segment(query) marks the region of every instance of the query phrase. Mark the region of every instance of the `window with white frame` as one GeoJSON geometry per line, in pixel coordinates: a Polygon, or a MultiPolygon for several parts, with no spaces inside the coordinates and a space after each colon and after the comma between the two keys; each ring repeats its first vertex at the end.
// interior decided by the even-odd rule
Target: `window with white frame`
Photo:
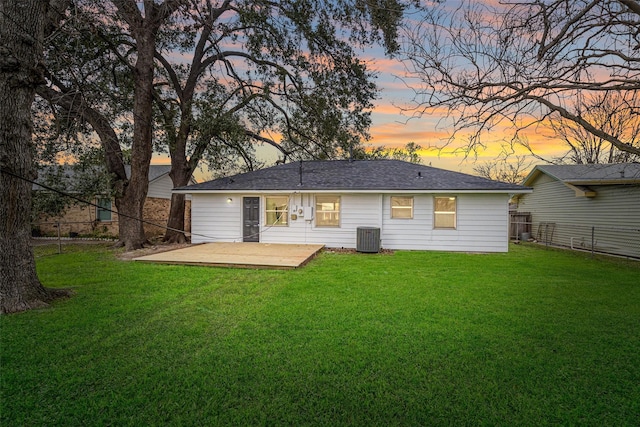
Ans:
{"type": "Polygon", "coordinates": [[[288,224],[289,198],[286,196],[265,196],[266,222],[266,226],[287,226],[288,224]]]}
{"type": "Polygon", "coordinates": [[[405,196],[391,196],[391,218],[396,219],[413,219],[413,206],[414,198],[405,196]]]}
{"type": "Polygon", "coordinates": [[[316,196],[316,205],[315,222],[318,227],[340,227],[340,196],[327,196],[323,195],[321,196],[316,196]]]}
{"type": "Polygon", "coordinates": [[[98,206],[96,212],[96,220],[103,222],[107,222],[112,220],[112,213],[111,211],[112,207],[112,203],[111,198],[98,198],[96,203],[98,206]]]}
{"type": "Polygon", "coordinates": [[[456,215],[457,206],[456,205],[456,197],[434,197],[434,228],[449,229],[456,229],[457,220],[456,215]]]}

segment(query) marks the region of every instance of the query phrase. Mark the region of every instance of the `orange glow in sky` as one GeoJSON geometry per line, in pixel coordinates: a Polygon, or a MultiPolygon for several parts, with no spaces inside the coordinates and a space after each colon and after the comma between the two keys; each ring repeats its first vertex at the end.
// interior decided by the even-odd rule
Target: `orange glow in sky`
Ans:
{"type": "MultiPolygon", "coordinates": [[[[460,135],[458,140],[454,140],[444,149],[436,150],[450,140],[453,130],[447,118],[446,108],[434,110],[418,117],[411,109],[415,96],[412,86],[412,80],[406,77],[406,67],[400,60],[385,57],[380,49],[371,49],[361,53],[361,59],[366,62],[370,70],[378,74],[375,81],[380,90],[371,113],[372,123],[370,130],[371,139],[364,144],[368,146],[375,147],[384,146],[388,148],[402,147],[411,141],[423,147],[420,152],[423,164],[446,169],[468,173],[473,173],[474,166],[495,160],[501,153],[502,145],[513,136],[513,130],[504,128],[495,128],[482,142],[486,144],[486,148],[470,155],[466,155],[459,148],[464,145],[464,135],[460,135]]],[[[558,155],[564,151],[562,144],[542,134],[541,128],[531,127],[522,134],[538,155],[549,158],[558,155]]],[[[272,147],[264,146],[257,149],[260,159],[268,164],[273,164],[280,156],[278,151],[272,147]]],[[[169,164],[168,155],[157,155],[152,162],[158,164],[169,164]]],[[[515,154],[523,155],[529,153],[521,146],[515,154]]]]}
{"type": "MultiPolygon", "coordinates": [[[[467,173],[473,173],[473,166],[496,159],[500,154],[502,145],[513,137],[513,129],[496,127],[483,141],[487,148],[466,157],[459,148],[464,145],[462,135],[441,150],[428,147],[442,147],[449,139],[454,131],[447,119],[448,112],[443,108],[433,110],[427,115],[418,116],[410,110],[415,98],[411,80],[405,77],[406,73],[404,66],[399,60],[373,57],[365,61],[378,75],[376,81],[381,91],[372,113],[371,140],[367,143],[372,146],[401,147],[410,142],[415,142],[424,148],[421,153],[424,164],[467,173]]],[[[562,144],[552,138],[540,127],[531,127],[521,134],[535,150],[536,154],[546,157],[556,156],[564,151],[562,144]]],[[[529,153],[521,146],[515,154],[523,155],[529,153]]]]}

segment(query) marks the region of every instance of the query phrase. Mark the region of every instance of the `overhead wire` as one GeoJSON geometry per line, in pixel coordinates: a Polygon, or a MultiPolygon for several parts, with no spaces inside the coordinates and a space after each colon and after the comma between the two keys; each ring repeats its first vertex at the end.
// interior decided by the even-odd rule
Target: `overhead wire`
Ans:
{"type": "MultiPolygon", "coordinates": [[[[200,233],[195,233],[170,227],[152,222],[138,217],[122,213],[112,209],[101,206],[96,203],[89,201],[77,196],[25,177],[6,169],[0,167],[0,173],[5,174],[43,188],[86,205],[95,207],[105,211],[117,214],[119,216],[134,220],[139,222],[166,230],[182,233],[191,237],[200,237],[214,241],[224,240],[222,238],[200,233]]],[[[255,233],[243,235],[232,239],[234,242],[245,238],[258,236],[262,233],[271,229],[279,224],[284,215],[288,215],[288,210],[282,210],[276,217],[274,223],[268,224],[255,233]]]]}
{"type": "Polygon", "coordinates": [[[107,212],[115,213],[119,216],[138,221],[144,224],[150,225],[167,230],[183,233],[192,236],[204,237],[211,239],[217,239],[215,237],[201,234],[193,233],[159,224],[134,216],[122,213],[112,209],[102,206],[69,193],[60,190],[20,175],[3,168],[0,168],[0,172],[2,173],[38,186],[84,204],[95,207],[107,212]]]}
{"type": "MultiPolygon", "coordinates": [[[[102,210],[116,213],[120,216],[124,217],[167,230],[183,233],[190,236],[196,236],[216,240],[220,240],[220,238],[203,234],[194,233],[165,226],[148,221],[144,219],[118,212],[114,210],[100,206],[92,202],[46,185],[16,174],[6,169],[0,169],[2,173],[6,174],[25,181],[79,202],[89,206],[93,206],[102,210]]],[[[14,24],[16,28],[27,34],[30,32],[22,23],[18,22],[8,13],[4,10],[0,10],[3,15],[14,24]]],[[[275,224],[269,224],[259,232],[252,235],[246,235],[233,240],[237,240],[244,237],[251,237],[267,230],[274,226],[281,220],[281,216],[278,216],[275,224]]],[[[56,37],[60,30],[57,29],[50,37],[56,37]]],[[[41,40],[35,40],[42,45],[38,48],[44,50],[44,46],[41,40]]],[[[55,9],[58,14],[63,15],[63,11],[55,9]]],[[[375,8],[382,9],[379,5],[375,5],[375,8]]],[[[95,85],[95,82],[89,82],[90,85],[95,85]]]]}

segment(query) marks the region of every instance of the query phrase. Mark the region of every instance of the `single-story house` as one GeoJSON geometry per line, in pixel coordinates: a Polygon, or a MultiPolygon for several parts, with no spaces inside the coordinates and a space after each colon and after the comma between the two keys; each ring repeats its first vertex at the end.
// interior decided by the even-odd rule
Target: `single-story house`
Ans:
{"type": "MultiPolygon", "coordinates": [[[[531,192],[523,186],[499,182],[465,174],[397,160],[339,160],[335,161],[307,161],[290,163],[175,189],[173,191],[192,195],[192,243],[213,241],[318,244],[333,248],[362,248],[371,249],[371,245],[389,249],[498,252],[508,252],[509,201],[511,194],[531,192]]],[[[368,253],[376,250],[361,250],[368,253]]]]}
{"type": "Polygon", "coordinates": [[[536,166],[524,181],[524,185],[534,188],[533,193],[519,194],[517,212],[530,214],[532,223],[531,236],[540,242],[580,249],[593,250],[602,252],[640,258],[640,163],[622,163],[618,164],[549,165],[536,166]]]}
{"type": "MultiPolygon", "coordinates": [[[[100,207],[81,204],[74,204],[65,210],[62,215],[54,217],[42,217],[34,226],[42,235],[56,235],[60,227],[60,234],[64,236],[73,235],[93,235],[117,237],[119,232],[118,225],[118,215],[114,200],[110,196],[97,195],[90,201],[100,207]]],[[[171,165],[151,165],[149,171],[149,184],[147,197],[144,204],[143,219],[152,223],[166,225],[168,220],[173,184],[169,174],[171,165]]],[[[146,224],[144,226],[147,237],[152,237],[164,234],[165,229],[146,224]]],[[[185,225],[186,231],[190,231],[190,200],[185,200],[185,225]]],[[[67,179],[73,181],[75,177],[73,168],[66,166],[63,172],[67,179]]],[[[48,191],[34,184],[33,191],[48,191]]],[[[127,176],[130,176],[130,166],[126,164],[125,169],[127,176]]],[[[196,182],[193,178],[190,183],[195,184],[196,182]]]]}

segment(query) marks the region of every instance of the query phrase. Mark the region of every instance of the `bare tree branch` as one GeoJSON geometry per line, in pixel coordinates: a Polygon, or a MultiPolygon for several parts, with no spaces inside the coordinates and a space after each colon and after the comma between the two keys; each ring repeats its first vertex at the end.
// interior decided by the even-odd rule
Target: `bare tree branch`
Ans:
{"type": "Polygon", "coordinates": [[[516,0],[493,5],[467,1],[454,11],[434,10],[415,26],[407,28],[403,53],[407,63],[407,79],[415,90],[415,104],[410,108],[416,116],[427,114],[437,108],[446,108],[449,113],[445,121],[454,127],[454,132],[447,144],[452,144],[463,134],[468,134],[467,145],[461,149],[468,153],[483,149],[488,138],[495,138],[491,131],[497,127],[506,127],[515,135],[535,125],[550,129],[549,118],[560,117],[569,120],[619,150],[638,155],[640,148],[627,134],[614,134],[599,126],[581,112],[580,100],[587,96],[619,93],[634,103],[630,109],[633,120],[640,120],[640,107],[637,96],[626,96],[640,91],[640,9],[639,2],[630,0],[609,1],[587,0],[520,1],[516,0]]]}

